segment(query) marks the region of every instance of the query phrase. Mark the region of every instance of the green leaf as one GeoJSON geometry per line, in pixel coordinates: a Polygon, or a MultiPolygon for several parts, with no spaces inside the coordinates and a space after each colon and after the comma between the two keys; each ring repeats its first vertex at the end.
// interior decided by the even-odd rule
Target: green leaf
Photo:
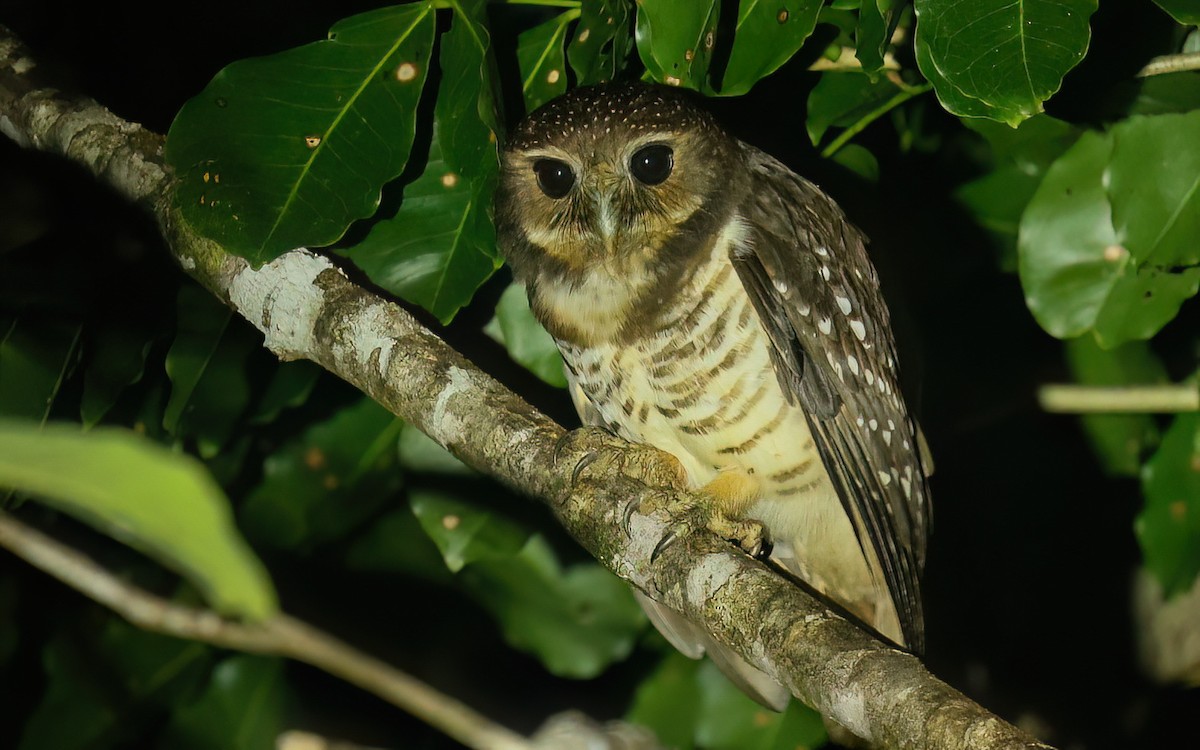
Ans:
{"type": "Polygon", "coordinates": [[[296,439],[287,443],[265,460],[263,481],[250,494],[240,511],[240,517],[251,537],[280,548],[311,547],[339,538],[375,513],[392,498],[401,486],[397,448],[403,422],[367,396],[339,411],[326,421],[316,423],[296,439]]]}
{"type": "Polygon", "coordinates": [[[658,82],[692,89],[707,93],[712,90],[708,80],[708,69],[716,43],[720,5],[719,0],[696,0],[682,4],[676,0],[643,0],[637,4],[636,41],[638,52],[647,71],[658,82]]]}
{"type": "Polygon", "coordinates": [[[849,127],[872,113],[894,97],[901,89],[889,78],[883,77],[873,81],[866,75],[856,72],[841,73],[827,72],[821,77],[808,96],[806,128],[813,146],[818,146],[830,127],[849,127]]]}
{"type": "Polygon", "coordinates": [[[61,631],[43,648],[42,657],[46,679],[46,690],[40,702],[25,722],[17,750],[81,750],[111,746],[111,742],[101,744],[100,740],[112,732],[120,723],[111,692],[96,679],[96,671],[90,662],[91,655],[83,653],[78,644],[61,631]]]}
{"type": "Polygon", "coordinates": [[[40,420],[46,419],[62,384],[76,357],[81,327],[74,325],[60,325],[21,318],[6,319],[0,316],[0,416],[19,417],[40,420]]]}
{"type": "Polygon", "coordinates": [[[265,391],[255,406],[254,413],[248,420],[255,424],[266,424],[274,421],[282,411],[303,405],[308,399],[323,370],[317,365],[308,361],[299,360],[280,363],[273,374],[265,391]]]}
{"type": "Polygon", "coordinates": [[[1200,414],[1191,413],[1177,416],[1165,435],[1157,452],[1147,463],[1143,472],[1142,483],[1146,504],[1136,521],[1135,527],[1147,568],[1160,580],[1166,598],[1189,589],[1200,570],[1200,414]]]}
{"type": "Polygon", "coordinates": [[[582,14],[567,52],[568,61],[575,72],[578,85],[589,85],[615,79],[624,68],[633,43],[629,28],[629,4],[624,0],[586,0],[581,7],[582,14]]]}
{"type": "Polygon", "coordinates": [[[276,658],[237,654],[226,659],[215,668],[208,688],[195,702],[178,708],[167,728],[168,746],[182,750],[207,750],[212,747],[233,750],[262,750],[275,747],[279,736],[283,731],[288,692],[283,673],[283,660],[276,658]]]}
{"type": "Polygon", "coordinates": [[[507,519],[467,503],[458,501],[442,493],[431,491],[414,491],[410,500],[412,511],[426,534],[435,544],[441,553],[448,569],[456,573],[469,563],[500,558],[510,558],[518,553],[527,541],[529,534],[507,519]]]}
{"type": "Polygon", "coordinates": [[[863,179],[871,183],[878,183],[880,172],[878,160],[869,150],[862,146],[853,143],[849,143],[836,151],[832,157],[833,161],[849,170],[863,179]]]}
{"type": "MultiPolygon", "coordinates": [[[[1092,337],[1086,336],[1066,342],[1066,354],[1074,377],[1081,384],[1096,386],[1143,385],[1167,381],[1167,374],[1161,362],[1144,342],[1131,342],[1111,350],[1101,349],[1092,337]]],[[[1158,430],[1154,419],[1149,414],[1085,414],[1081,418],[1084,429],[1104,469],[1111,475],[1136,476],[1140,473],[1144,452],[1158,441],[1158,430]]]]}
{"type": "Polygon", "coordinates": [[[941,104],[951,113],[966,117],[984,117],[1013,125],[1042,111],[1043,102],[1057,92],[1066,73],[1082,60],[1090,40],[1089,18],[1097,7],[1097,0],[1017,0],[1004,6],[982,0],[914,0],[917,22],[915,37],[916,56],[921,72],[934,86],[941,104]]]}
{"type": "Polygon", "coordinates": [[[166,356],[165,367],[172,384],[171,394],[163,414],[163,428],[177,437],[196,436],[199,453],[205,458],[213,458],[232,435],[235,425],[247,407],[250,397],[247,360],[262,347],[260,335],[234,317],[233,311],[201,287],[190,285],[181,287],[179,294],[176,337],[166,356]]]}
{"type": "Polygon", "coordinates": [[[532,372],[545,382],[556,387],[565,388],[567,384],[561,355],[554,340],[537,321],[530,310],[524,286],[512,284],[502,294],[498,302],[494,316],[485,329],[488,335],[506,347],[513,360],[532,372]]]}
{"type": "Polygon", "coordinates": [[[423,473],[447,475],[472,475],[475,471],[464,464],[460,460],[414,426],[406,423],[402,429],[399,442],[400,466],[409,471],[423,473]]]}
{"type": "Polygon", "coordinates": [[[1180,72],[1169,75],[1150,76],[1140,79],[1137,96],[1129,113],[1147,115],[1173,113],[1185,113],[1200,108],[1200,72],[1180,72]]]}
{"type": "Polygon", "coordinates": [[[862,0],[860,5],[858,23],[855,30],[855,54],[865,72],[873,76],[883,67],[885,54],[890,40],[890,33],[893,28],[896,14],[904,7],[904,3],[891,0],[862,0]]]}
{"type": "Polygon", "coordinates": [[[154,342],[149,332],[127,326],[104,328],[98,332],[93,346],[89,348],[80,407],[81,420],[86,428],[97,424],[115,403],[125,388],[141,379],[149,351],[154,342]]]}
{"type": "Polygon", "coordinates": [[[694,661],[676,652],[670,652],[638,689],[626,720],[651,728],[663,743],[680,748],[702,747],[706,750],[790,750],[821,747],[826,738],[820,714],[793,700],[784,713],[775,713],[767,710],[746,696],[726,678],[710,660],[694,661]]]}
{"type": "Polygon", "coordinates": [[[518,38],[517,59],[522,81],[522,91],[527,112],[531,111],[566,91],[567,84],[565,50],[565,38],[568,24],[581,14],[577,9],[567,11],[540,25],[521,33],[518,38]]]}
{"type": "Polygon", "coordinates": [[[738,16],[732,50],[722,78],[720,94],[724,96],[745,94],[759,80],[773,72],[786,62],[798,51],[815,27],[818,12],[822,6],[821,0],[787,0],[772,2],[760,0],[740,0],[738,16]]]}
{"type": "Polygon", "coordinates": [[[181,178],[177,199],[184,216],[198,231],[258,265],[298,246],[324,246],[338,240],[354,220],[370,216],[378,207],[382,185],[402,173],[413,141],[417,106],[428,71],[435,26],[432,1],[383,8],[342,20],[331,29],[328,39],[265,57],[238,61],[223,69],[200,94],[184,105],[169,131],[165,156],[181,178]]]}
{"type": "Polygon", "coordinates": [[[614,662],[628,656],[646,620],[625,583],[595,563],[585,563],[562,569],[545,539],[535,533],[516,555],[478,561],[465,567],[458,576],[468,589],[498,620],[507,641],[513,646],[537,656],[552,674],[581,679],[593,678],[614,662]]]}
{"type": "Polygon", "coordinates": [[[409,508],[385,514],[374,520],[364,532],[350,544],[345,557],[347,568],[352,570],[378,572],[411,574],[443,584],[451,583],[453,578],[438,548],[427,536],[418,520],[409,508]]]}
{"type": "Polygon", "coordinates": [[[447,324],[481,284],[503,263],[496,249],[490,209],[498,166],[495,113],[487,33],[480,21],[483,3],[457,3],[453,28],[442,37],[443,76],[435,110],[434,135],[423,174],[405,188],[402,206],[393,218],[378,222],[362,242],[343,251],[377,284],[408,301],[420,305],[447,324]]]}
{"type": "Polygon", "coordinates": [[[1200,290],[1200,247],[1194,240],[1200,228],[1200,154],[1188,145],[1200,126],[1200,111],[1188,114],[1130,118],[1105,134],[1088,133],[1052,165],[1022,217],[1019,238],[1020,272],[1029,307],[1038,321],[1049,333],[1064,339],[1092,331],[1102,346],[1114,347],[1127,341],[1150,338],[1174,317],[1183,301],[1200,290]]]}
{"type": "Polygon", "coordinates": [[[84,435],[77,426],[50,425],[40,430],[32,423],[0,421],[0,485],[31,493],[56,508],[143,552],[186,577],[215,609],[227,615],[262,619],[274,614],[277,602],[265,570],[238,534],[223,493],[195,459],[164,449],[125,430],[98,428],[84,435]]]}
{"type": "Polygon", "coordinates": [[[1196,0],[1153,0],[1157,5],[1169,14],[1177,21],[1182,24],[1195,25],[1200,25],[1200,5],[1197,5],[1196,0]]]}

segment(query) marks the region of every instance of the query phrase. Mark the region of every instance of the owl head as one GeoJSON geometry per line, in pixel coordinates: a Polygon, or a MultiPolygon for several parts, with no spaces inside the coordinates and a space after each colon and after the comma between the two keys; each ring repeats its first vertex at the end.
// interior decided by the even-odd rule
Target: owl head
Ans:
{"type": "Polygon", "coordinates": [[[547,277],[569,281],[599,273],[630,282],[662,277],[672,265],[684,263],[728,216],[727,201],[722,201],[741,173],[737,144],[683,90],[639,83],[610,83],[576,89],[536,110],[515,129],[502,153],[502,169],[496,205],[499,244],[518,278],[528,283],[547,277]]]}

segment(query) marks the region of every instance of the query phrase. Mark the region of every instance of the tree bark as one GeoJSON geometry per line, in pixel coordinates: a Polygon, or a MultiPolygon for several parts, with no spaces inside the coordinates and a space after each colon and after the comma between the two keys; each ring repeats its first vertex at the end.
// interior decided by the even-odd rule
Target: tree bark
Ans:
{"type": "Polygon", "coordinates": [[[699,623],[754,664],[789,687],[795,696],[877,746],[900,748],[1028,748],[1048,746],[1003,721],[930,674],[916,657],[889,647],[833,612],[803,589],[682,517],[638,513],[641,503],[687,493],[647,480],[653,450],[589,429],[569,434],[440,340],[401,307],[352,283],[328,258],[299,248],[257,269],[193,232],[172,204],[172,176],[162,157],[163,138],[117,117],[92,100],[65,96],[37,79],[37,65],[10,32],[0,26],[0,132],[24,146],[58,154],[88,168],[99,179],[152,212],[181,267],[262,331],[267,347],[282,359],[310,359],[364,391],[396,414],[419,428],[468,464],[549,505],[566,529],[605,566],[651,596],[699,623]],[[656,556],[657,544],[670,532],[678,538],[656,556]]]}

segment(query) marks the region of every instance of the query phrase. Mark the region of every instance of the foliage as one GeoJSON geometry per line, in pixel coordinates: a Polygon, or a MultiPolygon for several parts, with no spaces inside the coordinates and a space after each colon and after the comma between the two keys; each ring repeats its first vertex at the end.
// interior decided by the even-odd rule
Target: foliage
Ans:
{"type": "MultiPolygon", "coordinates": [[[[885,189],[939,215],[932,260],[910,249],[897,263],[925,268],[926,321],[955,322],[953,286],[999,276],[1016,309],[991,330],[1020,331],[1032,321],[1063,342],[1042,372],[1096,386],[1194,381],[1200,223],[1200,73],[1134,78],[1148,58],[1197,48],[1196,13],[1187,1],[1122,11],[1156,31],[1128,45],[1093,0],[1037,0],[1000,7],[983,0],[720,1],[716,0],[421,0],[350,15],[288,13],[289,36],[256,29],[255,58],[205,63],[227,66],[177,112],[166,143],[185,220],[228,249],[260,265],[297,246],[329,247],[375,285],[427,311],[476,352],[502,351],[529,373],[525,393],[566,413],[562,365],[551,338],[535,324],[522,291],[502,276],[489,209],[506,125],[570,87],[636,77],[692,88],[725,112],[738,136],[773,138],[868,219],[885,189]],[[927,199],[922,191],[953,193],[954,205],[927,199]],[[955,276],[965,259],[986,270],[955,276]]],[[[737,694],[713,668],[664,651],[623,584],[575,549],[543,514],[473,472],[382,408],[305,363],[279,363],[261,350],[259,335],[164,261],[151,240],[77,235],[63,218],[26,229],[14,198],[0,228],[0,485],[18,490],[6,503],[24,517],[56,529],[132,580],[254,618],[274,611],[273,585],[229,518],[227,504],[291,610],[364,634],[431,681],[476,685],[480,665],[529,676],[534,692],[491,690],[497,714],[543,718],[569,695],[604,694],[598,710],[644,722],[681,748],[791,748],[823,742],[821,723],[800,705],[770,716],[737,694]],[[58,511],[83,520],[183,576],[67,523],[58,511]],[[55,260],[85,242],[109,251],[78,254],[64,269],[55,260]]],[[[146,635],[75,599],[34,615],[33,579],[6,566],[0,578],[0,660],[33,676],[1,738],[26,749],[123,746],[264,747],[298,716],[324,707],[323,692],[274,661],[146,635]]],[[[1144,507],[1134,520],[1136,502],[1101,507],[1047,483],[1054,511],[1006,497],[1025,534],[1051,518],[1089,513],[1117,514],[1118,535],[1095,542],[1107,551],[1138,541],[1144,563],[1170,594],[1188,589],[1200,569],[1196,417],[1087,415],[1082,426],[1100,473],[1140,478],[1144,507]]],[[[984,345],[1008,364],[1033,356],[1002,335],[984,345]]],[[[954,360],[955,379],[986,383],[986,365],[954,360]]],[[[964,320],[953,348],[972,349],[980,334],[964,320]]],[[[1124,618],[1124,594],[1108,592],[1110,616],[1124,618]]],[[[1122,498],[1139,492],[1129,481],[1105,485],[1122,498]]],[[[1022,467],[1021,436],[1002,445],[1022,467]]],[[[883,206],[893,225],[922,221],[883,206]]],[[[427,731],[423,747],[451,746],[427,731]]],[[[101,200],[97,215],[120,212],[101,200]]]]}

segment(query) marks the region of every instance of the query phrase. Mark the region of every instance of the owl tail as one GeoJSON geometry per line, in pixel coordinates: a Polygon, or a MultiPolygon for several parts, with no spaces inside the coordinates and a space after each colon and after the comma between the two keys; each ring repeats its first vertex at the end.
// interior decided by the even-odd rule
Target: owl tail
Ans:
{"type": "Polygon", "coordinates": [[[783,711],[789,703],[791,695],[788,689],[760,670],[752,666],[730,648],[716,641],[706,632],[673,610],[651,599],[635,589],[636,598],[657,630],[679,651],[690,658],[699,659],[706,653],[723,673],[740,689],[750,697],[765,707],[775,711],[783,711]]]}

